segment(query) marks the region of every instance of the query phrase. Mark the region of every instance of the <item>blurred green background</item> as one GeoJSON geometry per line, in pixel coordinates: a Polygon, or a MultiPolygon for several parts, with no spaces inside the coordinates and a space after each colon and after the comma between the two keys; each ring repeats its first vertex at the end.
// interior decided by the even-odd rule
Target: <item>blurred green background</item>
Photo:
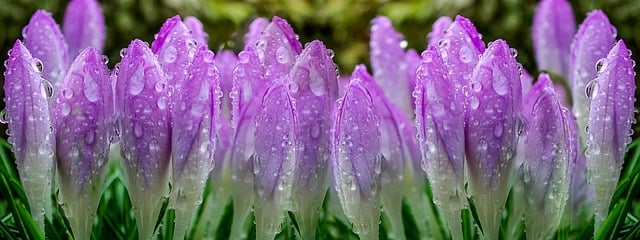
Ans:
{"type": "MultiPolygon", "coordinates": [[[[210,37],[209,45],[211,49],[232,49],[237,52],[242,49],[242,38],[251,20],[257,17],[270,17],[276,15],[288,19],[303,43],[318,38],[337,53],[335,59],[343,75],[351,72],[356,63],[368,63],[369,23],[377,15],[385,15],[391,18],[398,31],[405,35],[409,47],[421,51],[425,49],[426,37],[434,20],[440,16],[461,14],[472,19],[486,42],[501,38],[506,39],[511,46],[519,51],[517,58],[532,75],[537,72],[532,52],[531,25],[537,1],[531,0],[424,0],[393,1],[379,0],[375,1],[353,0],[290,0],[254,1],[209,0],[110,0],[101,2],[107,25],[107,35],[104,52],[110,59],[110,66],[120,61],[119,50],[127,46],[132,39],[137,38],[150,42],[165,19],[177,14],[184,16],[193,15],[202,20],[210,37]]],[[[572,2],[577,24],[582,22],[587,12],[597,8],[603,9],[618,29],[618,37],[624,39],[635,54],[634,59],[639,60],[640,32],[640,0],[585,0],[572,2]]],[[[22,28],[37,9],[45,9],[52,12],[57,22],[61,24],[67,1],[63,0],[0,0],[0,52],[6,52],[20,35],[22,28]]],[[[4,54],[0,61],[4,61],[8,57],[4,54]]],[[[4,65],[0,69],[4,73],[4,65]]]]}

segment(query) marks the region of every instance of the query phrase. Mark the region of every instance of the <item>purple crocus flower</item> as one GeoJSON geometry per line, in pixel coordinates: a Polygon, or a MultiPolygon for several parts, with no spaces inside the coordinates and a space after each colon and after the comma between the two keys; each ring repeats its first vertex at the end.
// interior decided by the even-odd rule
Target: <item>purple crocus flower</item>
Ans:
{"type": "Polygon", "coordinates": [[[280,230],[280,225],[284,217],[283,210],[291,208],[290,202],[294,164],[296,160],[295,149],[296,138],[295,131],[297,125],[294,105],[285,82],[302,48],[289,24],[283,19],[274,16],[272,21],[264,30],[254,49],[251,45],[245,46],[245,50],[239,54],[239,64],[234,74],[233,107],[233,125],[235,130],[232,154],[232,178],[234,182],[234,206],[236,210],[232,232],[233,237],[242,237],[242,227],[249,206],[254,205],[254,211],[258,238],[273,238],[280,230]],[[249,196],[248,192],[254,192],[253,196],[249,196]],[[252,96],[262,96],[257,98],[252,96]]]}
{"type": "Polygon", "coordinates": [[[598,60],[606,57],[607,52],[612,48],[615,42],[616,29],[610,23],[606,15],[601,10],[595,10],[587,15],[587,17],[580,26],[571,46],[571,52],[569,70],[569,82],[570,82],[573,104],[572,111],[577,120],[579,134],[583,143],[586,141],[586,128],[588,120],[591,99],[588,95],[593,89],[595,81],[591,81],[596,77],[598,60]]]}
{"type": "Polygon", "coordinates": [[[422,152],[422,158],[424,169],[430,181],[434,195],[434,199],[445,219],[447,220],[452,239],[462,239],[462,227],[460,219],[460,212],[464,205],[465,200],[464,185],[464,121],[462,117],[464,111],[454,87],[448,76],[448,70],[436,46],[432,45],[422,54],[422,64],[417,73],[418,81],[414,95],[416,99],[416,125],[418,129],[418,138],[422,152]]]}
{"type": "Polygon", "coordinates": [[[65,38],[62,34],[58,25],[49,13],[43,10],[38,10],[33,15],[28,25],[25,26],[22,31],[25,45],[33,55],[33,56],[41,61],[42,74],[49,84],[47,91],[56,95],[69,66],[69,60],[67,48],[67,44],[65,38]]]}
{"type": "Polygon", "coordinates": [[[631,53],[621,39],[609,52],[606,58],[600,60],[590,108],[587,136],[587,168],[590,173],[587,177],[595,192],[595,232],[597,232],[607,215],[611,198],[617,184],[623,162],[624,155],[627,150],[627,145],[631,142],[630,129],[634,118],[633,113],[635,100],[635,81],[634,62],[631,58],[631,53]]]}
{"type": "Polygon", "coordinates": [[[171,134],[169,106],[169,93],[168,82],[158,60],[147,44],[139,40],[134,40],[129,46],[120,64],[115,90],[116,96],[116,112],[120,136],[121,152],[125,177],[127,181],[127,188],[132,201],[140,239],[150,239],[154,232],[154,226],[164,198],[168,193],[169,162],[171,154],[171,134]]]}
{"type": "Polygon", "coordinates": [[[72,0],[67,7],[63,22],[63,29],[66,40],[69,45],[69,56],[73,59],[85,48],[90,47],[94,48],[101,52],[103,48],[105,39],[105,28],[104,17],[99,3],[95,0],[72,0]]]}
{"type": "Polygon", "coordinates": [[[469,193],[476,206],[479,220],[486,237],[490,239],[497,239],[502,210],[510,188],[509,180],[513,164],[514,154],[522,121],[518,115],[521,104],[521,86],[517,63],[507,43],[502,40],[495,40],[481,57],[473,72],[466,102],[465,144],[468,170],[469,193]]]}
{"type": "Polygon", "coordinates": [[[297,59],[286,81],[290,97],[295,101],[295,113],[297,124],[295,131],[296,141],[296,165],[294,170],[292,194],[292,211],[295,215],[303,239],[315,239],[316,225],[328,187],[328,179],[329,169],[328,165],[330,142],[331,114],[338,96],[338,85],[336,69],[330,52],[321,41],[316,40],[307,44],[297,59]]]}
{"type": "Polygon", "coordinates": [[[8,141],[13,147],[17,167],[25,193],[29,202],[31,213],[40,230],[44,234],[44,215],[46,206],[50,204],[52,172],[53,168],[54,144],[55,140],[50,129],[51,121],[49,113],[48,99],[46,85],[42,77],[42,62],[38,59],[33,57],[29,51],[21,41],[17,40],[9,53],[9,59],[5,62],[6,70],[4,74],[5,80],[4,86],[6,109],[3,119],[8,122],[10,131],[8,141]]]}
{"type": "Polygon", "coordinates": [[[358,66],[354,73],[343,97],[339,100],[333,127],[331,167],[333,172],[334,184],[345,215],[352,224],[352,231],[362,239],[378,239],[379,221],[382,205],[379,195],[381,191],[382,171],[382,162],[384,157],[382,153],[382,145],[380,141],[381,132],[379,127],[381,120],[374,105],[374,98],[363,83],[363,81],[373,81],[364,70],[364,66],[358,66]]]}
{"type": "Polygon", "coordinates": [[[464,92],[462,88],[470,82],[472,72],[478,61],[480,56],[485,50],[485,45],[482,40],[482,36],[478,33],[472,22],[467,18],[457,15],[454,21],[444,33],[441,40],[437,44],[445,64],[448,67],[451,80],[454,84],[457,94],[461,94],[464,92]]]}
{"type": "Polygon", "coordinates": [[[554,88],[549,75],[542,73],[536,83],[524,99],[522,113],[528,124],[526,133],[523,138],[522,153],[524,160],[522,167],[522,182],[525,189],[523,199],[525,203],[524,220],[528,239],[549,239],[553,237],[559,225],[568,196],[570,179],[569,171],[571,164],[576,159],[578,141],[569,110],[562,105],[554,91],[554,88]]]}
{"type": "Polygon", "coordinates": [[[543,0],[537,6],[533,22],[532,31],[532,36],[535,52],[535,56],[538,69],[552,72],[566,77],[569,73],[569,55],[572,38],[575,32],[575,22],[571,6],[567,0],[543,0]]]}
{"type": "Polygon", "coordinates": [[[52,111],[53,124],[56,141],[56,155],[58,170],[60,178],[61,201],[65,203],[65,213],[68,218],[75,237],[79,239],[89,239],[91,232],[94,215],[99,203],[105,167],[108,157],[111,134],[113,110],[113,95],[107,67],[99,51],[93,48],[85,48],[75,60],[61,85],[60,93],[53,104],[52,111]]]}

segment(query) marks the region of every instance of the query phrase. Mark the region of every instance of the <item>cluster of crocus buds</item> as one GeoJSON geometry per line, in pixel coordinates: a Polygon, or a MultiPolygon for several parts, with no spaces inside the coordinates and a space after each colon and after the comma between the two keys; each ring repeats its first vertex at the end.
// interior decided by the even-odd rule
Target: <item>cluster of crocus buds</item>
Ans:
{"type": "MultiPolygon", "coordinates": [[[[421,55],[411,49],[385,16],[371,20],[371,76],[364,65],[358,65],[350,76],[338,78],[333,52],[317,39],[303,45],[288,22],[280,17],[254,19],[244,37],[244,49],[237,55],[230,51],[211,52],[207,47],[208,36],[198,18],[177,16],[167,19],[151,44],[136,39],[120,52],[122,59],[111,71],[101,51],[105,34],[101,7],[93,0],[73,0],[68,6],[62,31],[47,12],[37,11],[23,31],[24,41],[17,40],[5,64],[5,120],[9,125],[11,143],[31,210],[41,229],[52,189],[60,188],[60,199],[76,239],[89,239],[111,146],[119,145],[122,167],[141,239],[152,239],[164,200],[175,210],[175,239],[182,239],[189,228],[190,219],[203,200],[204,187],[209,180],[212,191],[205,209],[206,223],[217,227],[225,204],[230,197],[234,203],[231,239],[246,238],[246,218],[254,212],[257,239],[272,239],[280,232],[288,211],[294,215],[301,238],[315,239],[316,227],[328,190],[332,188],[352,229],[362,239],[378,239],[381,216],[387,218],[390,238],[404,239],[402,206],[403,196],[412,209],[421,235],[441,238],[437,217],[441,216],[451,239],[463,239],[461,212],[473,206],[482,234],[488,239],[499,239],[504,206],[511,191],[515,203],[510,214],[518,221],[523,218],[528,239],[551,239],[564,219],[574,219],[580,207],[594,205],[596,232],[605,218],[622,165],[634,119],[635,65],[623,40],[616,41],[616,31],[602,11],[590,12],[575,34],[574,16],[567,0],[542,0],[536,12],[532,31],[539,73],[535,82],[516,59],[518,52],[501,39],[486,44],[471,21],[463,16],[438,18],[428,36],[427,48],[421,55]],[[569,86],[570,97],[565,97],[563,86],[569,86]],[[429,184],[433,199],[424,191],[429,184]]],[[[192,237],[202,237],[207,229],[195,229],[192,237]]],[[[508,235],[511,225],[504,226],[508,235]]]]}

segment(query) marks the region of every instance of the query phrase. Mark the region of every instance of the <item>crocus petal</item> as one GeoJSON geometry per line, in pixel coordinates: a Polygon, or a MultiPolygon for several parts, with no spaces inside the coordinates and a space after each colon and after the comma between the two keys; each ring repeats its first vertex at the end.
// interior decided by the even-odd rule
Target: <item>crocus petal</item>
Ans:
{"type": "Polygon", "coordinates": [[[262,36],[262,32],[266,29],[269,23],[268,19],[260,17],[253,20],[249,26],[249,31],[245,34],[244,38],[244,42],[245,46],[255,46],[258,41],[261,37],[262,36]]]}
{"type": "Polygon", "coordinates": [[[382,165],[383,157],[381,153],[380,134],[378,127],[381,118],[374,112],[373,99],[359,78],[352,75],[352,79],[342,99],[338,100],[338,105],[333,128],[331,164],[335,187],[344,212],[347,217],[352,224],[354,232],[359,235],[361,239],[378,239],[378,224],[381,208],[381,202],[376,196],[380,193],[382,165]]]}
{"type": "Polygon", "coordinates": [[[100,4],[95,0],[73,0],[68,4],[63,21],[63,29],[65,37],[69,46],[69,53],[70,59],[74,59],[83,49],[90,47],[94,48],[101,52],[103,48],[105,40],[105,25],[104,18],[100,4]]]}
{"type": "Polygon", "coordinates": [[[372,20],[370,47],[371,51],[370,58],[375,80],[384,90],[384,94],[397,106],[402,108],[407,115],[412,114],[413,109],[409,86],[410,84],[407,78],[407,65],[405,62],[405,54],[406,42],[403,36],[394,29],[390,20],[383,16],[378,16],[372,20]]]}
{"type": "MultiPolygon", "coordinates": [[[[162,67],[169,85],[176,91],[180,91],[182,85],[189,73],[187,69],[193,58],[196,50],[196,43],[186,25],[180,20],[180,16],[175,16],[166,20],[157,35],[151,46],[154,53],[158,55],[158,60],[162,67]]],[[[174,97],[178,94],[172,94],[174,97]]]]}
{"type": "Polygon", "coordinates": [[[465,144],[468,170],[469,192],[478,210],[478,215],[486,237],[490,239],[497,239],[502,213],[502,207],[506,200],[510,186],[509,179],[520,126],[518,114],[521,104],[521,87],[517,64],[506,42],[502,40],[495,40],[481,57],[472,75],[468,91],[469,95],[465,103],[466,107],[465,144]]]}
{"type": "Polygon", "coordinates": [[[563,107],[554,91],[549,75],[543,73],[539,76],[538,80],[524,100],[523,114],[528,124],[526,134],[524,138],[524,150],[523,179],[525,200],[524,220],[528,239],[549,239],[555,234],[561,219],[563,210],[568,197],[569,179],[568,171],[570,163],[570,151],[575,150],[570,139],[577,139],[572,137],[568,120],[569,116],[568,109],[563,107]]]}
{"type": "Polygon", "coordinates": [[[441,55],[446,65],[449,69],[451,75],[450,79],[453,82],[457,92],[462,93],[462,86],[466,85],[470,80],[474,68],[479,59],[480,55],[485,51],[485,45],[472,22],[468,19],[461,16],[457,16],[446,32],[441,40],[437,44],[441,55]]]}
{"type": "Polygon", "coordinates": [[[32,216],[44,234],[44,216],[45,208],[49,203],[51,195],[51,184],[53,165],[53,150],[54,140],[50,127],[51,122],[45,87],[41,73],[41,61],[33,57],[23,43],[17,40],[9,53],[9,59],[5,62],[6,70],[4,74],[5,79],[4,86],[6,110],[5,117],[9,125],[10,134],[8,141],[12,146],[22,184],[30,206],[32,216]]]}
{"type": "Polygon", "coordinates": [[[252,156],[253,166],[253,172],[255,176],[255,189],[257,189],[257,197],[254,210],[256,221],[256,236],[260,239],[273,239],[281,229],[281,223],[284,219],[283,210],[291,208],[288,204],[290,201],[295,159],[296,158],[295,145],[297,138],[295,132],[298,128],[293,103],[285,87],[281,84],[275,84],[263,95],[260,110],[255,119],[256,129],[254,138],[261,140],[255,142],[255,152],[252,156]]]}
{"type": "Polygon", "coordinates": [[[98,49],[87,48],[80,53],[73,63],[61,86],[60,92],[53,106],[53,120],[56,139],[56,155],[58,170],[60,177],[61,200],[65,207],[65,214],[69,219],[74,235],[78,239],[86,239],[90,237],[93,221],[93,217],[98,206],[105,169],[108,158],[111,134],[113,110],[112,90],[107,67],[98,49]]]}
{"type": "MultiPolygon", "coordinates": [[[[415,88],[417,80],[416,73],[420,65],[421,61],[421,57],[415,49],[407,49],[404,60],[407,65],[406,72],[407,78],[409,85],[409,92],[412,93],[415,88]]],[[[406,114],[409,117],[413,119],[414,112],[415,108],[415,100],[412,96],[410,106],[412,111],[406,114]]]]}
{"type": "Polygon", "coordinates": [[[234,52],[229,50],[223,50],[218,52],[214,61],[215,65],[219,69],[220,73],[220,87],[224,95],[222,99],[221,108],[222,117],[227,121],[231,121],[231,109],[232,101],[230,97],[230,94],[232,90],[233,82],[233,72],[238,64],[238,59],[234,52]]]}
{"type": "Polygon", "coordinates": [[[538,5],[534,17],[532,29],[532,36],[535,53],[536,62],[539,70],[549,71],[566,77],[569,72],[569,61],[570,47],[575,31],[575,22],[573,13],[570,5],[567,0],[543,0],[538,5]]]}
{"type": "Polygon", "coordinates": [[[233,183],[234,214],[232,227],[230,238],[241,238],[245,235],[244,222],[254,201],[253,189],[254,189],[254,169],[252,157],[254,152],[256,127],[254,118],[260,110],[261,106],[261,99],[252,96],[263,96],[267,85],[264,79],[264,69],[260,63],[254,47],[247,45],[244,51],[240,52],[238,56],[238,65],[233,74],[233,87],[230,95],[232,99],[232,126],[234,130],[233,137],[230,160],[231,164],[231,175],[233,183]]]}
{"type": "Polygon", "coordinates": [[[33,56],[41,61],[42,74],[45,79],[50,82],[53,87],[53,94],[56,95],[60,85],[68,68],[68,55],[67,44],[64,37],[61,32],[59,27],[51,15],[51,14],[43,10],[38,10],[31,18],[30,22],[23,30],[24,43],[27,48],[33,55],[33,56]]]}
{"type": "Polygon", "coordinates": [[[443,16],[439,18],[433,23],[432,27],[431,32],[427,34],[428,46],[432,45],[436,45],[444,36],[446,31],[452,23],[454,21],[448,16],[443,16]]]}
{"type": "Polygon", "coordinates": [[[448,70],[437,48],[432,45],[422,54],[422,63],[418,71],[418,81],[414,95],[416,99],[416,125],[418,129],[418,138],[422,152],[422,158],[424,169],[432,186],[435,201],[438,205],[447,222],[453,239],[462,239],[462,231],[460,217],[460,212],[463,206],[464,180],[463,162],[464,158],[464,131],[463,106],[461,106],[453,84],[448,77],[448,70]]]}
{"type": "Polygon", "coordinates": [[[207,46],[208,45],[209,35],[204,31],[204,27],[201,21],[197,18],[193,16],[186,16],[183,22],[191,32],[191,34],[193,38],[197,43],[197,45],[203,45],[207,46]]]}
{"type": "Polygon", "coordinates": [[[189,76],[183,89],[178,93],[176,105],[181,107],[174,109],[173,121],[178,122],[172,128],[172,157],[173,181],[172,200],[176,216],[174,238],[183,238],[193,214],[202,201],[202,196],[208,176],[213,167],[214,161],[214,151],[217,139],[216,132],[216,121],[220,116],[220,104],[219,73],[214,64],[214,53],[206,49],[206,45],[200,45],[194,56],[193,64],[189,68],[189,76]]]}
{"type": "Polygon", "coordinates": [[[264,67],[266,76],[269,81],[277,80],[285,76],[291,69],[295,62],[295,57],[300,54],[302,47],[301,43],[297,40],[297,36],[287,21],[276,16],[272,20],[272,21],[264,30],[261,37],[256,43],[256,51],[261,63],[264,67]]]}
{"type": "Polygon", "coordinates": [[[606,57],[607,52],[612,48],[615,42],[615,37],[616,29],[610,24],[606,15],[601,10],[597,10],[590,13],[580,26],[571,46],[570,67],[569,78],[571,89],[573,105],[572,109],[573,113],[576,118],[581,139],[586,142],[586,128],[588,120],[591,99],[586,94],[593,86],[588,84],[596,77],[596,62],[600,59],[606,57]]]}
{"type": "Polygon", "coordinates": [[[593,92],[593,96],[590,108],[587,138],[587,167],[591,173],[588,178],[595,191],[595,231],[597,232],[607,215],[610,202],[614,191],[617,184],[627,146],[631,141],[630,131],[632,122],[634,118],[633,113],[635,100],[635,73],[633,69],[635,64],[631,58],[631,53],[621,39],[610,51],[600,67],[593,92]]]}
{"type": "Polygon", "coordinates": [[[305,48],[298,57],[294,66],[287,79],[287,87],[291,96],[296,102],[297,127],[295,134],[297,139],[296,148],[296,164],[292,194],[293,210],[303,239],[315,239],[316,225],[328,187],[328,165],[330,138],[331,116],[332,109],[338,96],[338,85],[335,65],[328,51],[322,42],[315,40],[305,45],[305,48]]]}
{"type": "Polygon", "coordinates": [[[168,96],[167,80],[157,59],[146,43],[135,39],[128,47],[121,63],[116,86],[116,105],[120,135],[121,151],[128,192],[131,197],[139,233],[139,239],[150,239],[154,231],[154,226],[161,207],[163,197],[167,195],[169,166],[171,143],[171,131],[169,119],[168,96]]]}
{"type": "Polygon", "coordinates": [[[522,90],[522,94],[523,96],[527,94],[531,88],[533,84],[533,78],[527,70],[523,68],[520,69],[522,69],[521,84],[522,90]]]}

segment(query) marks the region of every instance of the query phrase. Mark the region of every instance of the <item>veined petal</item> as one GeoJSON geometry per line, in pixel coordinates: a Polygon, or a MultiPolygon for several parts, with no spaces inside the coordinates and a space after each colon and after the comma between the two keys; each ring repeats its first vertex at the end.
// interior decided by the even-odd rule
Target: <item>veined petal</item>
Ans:
{"type": "Polygon", "coordinates": [[[246,46],[245,50],[238,54],[238,64],[233,73],[233,84],[230,96],[232,100],[232,127],[238,131],[237,129],[242,123],[247,106],[254,98],[253,96],[258,96],[262,94],[268,84],[265,80],[265,69],[260,63],[255,48],[250,46],[246,46]]]}
{"type": "Polygon", "coordinates": [[[57,168],[60,175],[61,201],[65,203],[65,214],[69,218],[75,238],[84,239],[90,237],[93,217],[98,206],[105,167],[109,156],[109,149],[113,124],[113,97],[109,73],[106,65],[99,50],[89,47],[82,51],[74,61],[62,83],[59,95],[53,105],[53,123],[56,140],[56,150],[57,168]]]}
{"type": "Polygon", "coordinates": [[[586,128],[588,121],[589,111],[591,99],[587,97],[586,92],[591,91],[593,87],[588,84],[596,77],[597,63],[599,59],[606,57],[607,52],[612,48],[615,42],[616,29],[610,23],[606,15],[601,10],[596,10],[587,14],[587,17],[580,26],[571,45],[571,51],[569,71],[569,78],[573,102],[572,111],[577,120],[579,134],[584,143],[586,140],[586,128]]]}
{"type": "MultiPolygon", "coordinates": [[[[181,21],[180,16],[175,16],[166,20],[157,35],[151,46],[153,53],[157,54],[159,63],[160,63],[169,85],[171,85],[175,91],[180,91],[184,82],[188,75],[188,66],[192,61],[195,54],[197,44],[186,25],[181,21]]],[[[171,94],[175,96],[178,94],[171,94]]]]}
{"type": "Polygon", "coordinates": [[[460,102],[453,83],[449,79],[448,70],[436,46],[432,45],[422,55],[422,62],[417,74],[418,81],[414,95],[416,99],[416,125],[418,129],[418,139],[422,152],[423,167],[431,184],[435,200],[447,222],[453,239],[462,239],[461,225],[459,220],[460,212],[463,206],[464,192],[464,171],[463,167],[464,155],[464,109],[460,102]]]}
{"type": "Polygon", "coordinates": [[[634,118],[633,113],[635,100],[635,73],[633,68],[635,64],[631,58],[631,53],[621,39],[611,50],[600,66],[593,91],[593,96],[589,113],[589,130],[587,134],[587,167],[590,173],[588,178],[595,191],[595,212],[596,218],[595,231],[597,232],[602,222],[608,213],[609,206],[614,190],[611,186],[616,186],[622,166],[624,155],[627,150],[627,146],[631,141],[630,130],[634,118]]]}
{"type": "Polygon", "coordinates": [[[478,211],[478,215],[486,237],[492,239],[497,239],[503,205],[506,200],[510,186],[509,181],[513,163],[513,158],[522,121],[518,115],[521,104],[521,87],[517,64],[506,42],[502,40],[495,40],[481,57],[472,75],[468,97],[465,103],[466,107],[465,145],[468,170],[469,191],[478,211]]]}
{"type": "Polygon", "coordinates": [[[156,219],[159,213],[163,197],[167,196],[168,186],[168,178],[171,143],[170,115],[168,105],[169,91],[167,87],[167,80],[156,57],[144,42],[135,39],[129,46],[122,60],[116,85],[116,106],[120,133],[121,153],[129,192],[134,207],[140,238],[147,239],[152,236],[156,219]]]}
{"type": "Polygon", "coordinates": [[[575,31],[575,22],[573,13],[570,5],[567,0],[543,0],[538,5],[534,17],[532,28],[532,37],[535,53],[536,62],[539,70],[550,71],[566,77],[569,73],[569,65],[570,47],[575,31]]]}
{"type": "Polygon", "coordinates": [[[554,91],[549,75],[543,73],[525,98],[523,115],[529,125],[524,138],[524,151],[523,180],[526,191],[524,191],[526,199],[524,217],[527,230],[527,238],[534,239],[549,239],[554,235],[560,222],[566,201],[568,197],[569,179],[568,171],[571,161],[570,151],[575,150],[570,140],[572,132],[568,120],[570,116],[567,109],[563,107],[554,91]]]}
{"type": "Polygon", "coordinates": [[[6,113],[3,117],[7,120],[10,133],[8,141],[12,146],[22,184],[29,202],[31,213],[43,234],[44,232],[44,216],[45,206],[49,205],[53,164],[53,153],[54,140],[50,127],[51,122],[45,87],[41,73],[41,61],[33,57],[23,43],[17,40],[9,53],[9,59],[5,62],[6,70],[4,74],[5,80],[4,85],[6,113]]]}
{"type": "Polygon", "coordinates": [[[433,45],[437,45],[440,40],[444,37],[446,31],[452,23],[454,21],[448,16],[441,16],[443,17],[439,17],[436,21],[435,20],[432,26],[431,32],[427,34],[428,46],[426,47],[433,45]]]}
{"type": "Polygon", "coordinates": [[[188,16],[184,18],[184,23],[191,32],[191,34],[193,38],[197,43],[197,45],[203,45],[208,46],[209,36],[205,31],[202,22],[197,18],[193,16],[188,16]]]}
{"type": "MultiPolygon", "coordinates": [[[[417,80],[416,73],[420,65],[421,61],[421,57],[415,49],[407,49],[405,56],[405,60],[404,60],[407,65],[406,73],[409,84],[409,93],[413,92],[415,88],[417,80]]],[[[415,108],[415,101],[414,97],[410,97],[411,99],[410,108],[411,106],[411,112],[406,113],[407,117],[413,119],[415,108]]]]}
{"type": "Polygon", "coordinates": [[[274,15],[271,23],[265,28],[260,39],[256,43],[256,52],[261,64],[264,66],[266,79],[269,81],[274,81],[285,77],[291,70],[295,62],[296,56],[300,54],[302,47],[301,43],[298,41],[297,36],[287,21],[274,15]]]}
{"type": "Polygon", "coordinates": [[[295,143],[297,142],[296,130],[298,129],[294,104],[285,86],[280,83],[276,83],[270,87],[262,98],[261,109],[255,118],[256,131],[255,138],[260,140],[255,142],[255,152],[252,156],[253,166],[253,172],[255,176],[255,189],[257,190],[255,210],[257,239],[273,239],[281,229],[281,223],[284,219],[284,210],[290,209],[291,190],[293,185],[294,167],[296,159],[295,143]]]}
{"type": "Polygon", "coordinates": [[[62,34],[58,25],[49,13],[43,10],[39,10],[34,13],[30,20],[29,24],[23,28],[23,32],[24,44],[29,51],[33,54],[33,57],[41,61],[40,67],[44,78],[50,82],[53,87],[53,94],[56,95],[60,85],[66,73],[69,66],[68,48],[64,37],[62,34]]]}
{"type": "Polygon", "coordinates": [[[371,51],[370,58],[375,81],[381,86],[387,98],[397,106],[402,108],[406,114],[411,114],[413,109],[410,96],[409,79],[407,79],[407,65],[405,61],[405,54],[406,42],[403,36],[394,29],[390,20],[382,15],[372,19],[370,46],[371,51]]]}
{"type": "Polygon", "coordinates": [[[315,40],[305,45],[305,48],[298,57],[294,66],[287,79],[287,87],[290,95],[296,102],[295,110],[297,118],[296,139],[296,164],[294,176],[292,207],[303,238],[308,239],[315,239],[315,228],[328,186],[327,178],[328,174],[328,164],[330,140],[331,115],[326,113],[332,112],[338,93],[338,85],[335,65],[332,60],[327,49],[322,42],[315,40]]]}
{"type": "Polygon", "coordinates": [[[66,40],[69,45],[69,55],[71,60],[75,58],[83,49],[90,47],[95,48],[101,53],[104,45],[106,32],[105,27],[104,18],[100,4],[95,0],[73,0],[68,3],[63,22],[63,29],[66,40]]]}
{"type": "Polygon", "coordinates": [[[353,76],[342,99],[338,100],[338,106],[333,128],[332,147],[332,169],[335,187],[344,212],[347,217],[352,223],[353,231],[363,239],[378,239],[378,223],[382,204],[377,196],[380,192],[381,184],[382,162],[384,157],[381,152],[380,133],[378,126],[380,122],[380,118],[374,110],[373,99],[358,76],[353,76]]]}
{"type": "Polygon", "coordinates": [[[214,163],[214,151],[217,141],[216,122],[220,117],[220,101],[221,91],[219,87],[220,74],[214,63],[214,53],[207,49],[206,45],[200,45],[194,56],[193,64],[189,68],[189,75],[182,91],[178,92],[176,105],[178,108],[174,109],[173,121],[180,124],[174,124],[172,128],[172,176],[173,180],[172,201],[176,216],[174,238],[183,238],[193,214],[202,201],[205,185],[214,163]]]}
{"type": "Polygon", "coordinates": [[[255,19],[254,19],[249,26],[249,30],[248,31],[244,36],[244,42],[245,46],[255,46],[258,41],[261,37],[263,32],[266,28],[269,23],[268,19],[260,17],[255,19]]]}
{"type": "Polygon", "coordinates": [[[471,76],[475,66],[479,59],[481,54],[485,51],[485,45],[472,22],[468,19],[461,16],[456,16],[455,20],[449,27],[442,38],[437,44],[446,66],[449,68],[451,75],[450,79],[453,82],[457,92],[461,92],[463,87],[471,80],[471,76]]]}

